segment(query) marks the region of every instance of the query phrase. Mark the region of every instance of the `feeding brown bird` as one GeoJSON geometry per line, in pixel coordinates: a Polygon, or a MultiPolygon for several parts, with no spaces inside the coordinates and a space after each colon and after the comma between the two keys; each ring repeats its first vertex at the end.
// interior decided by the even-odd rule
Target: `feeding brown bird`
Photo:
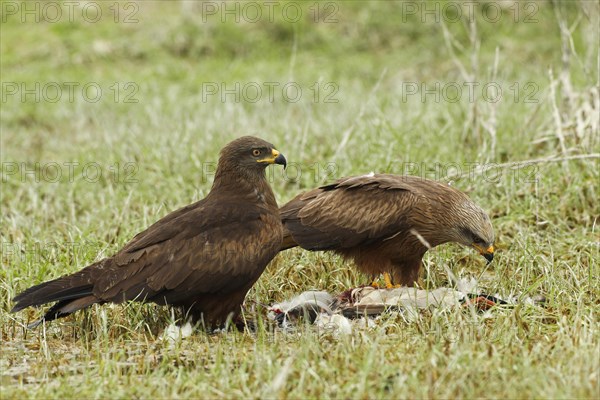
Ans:
{"type": "Polygon", "coordinates": [[[465,194],[446,184],[418,177],[386,174],[370,174],[361,176],[346,177],[299,195],[280,208],[280,212],[284,229],[283,250],[297,246],[313,251],[330,250],[354,261],[359,270],[373,276],[384,274],[387,288],[393,283],[412,286],[418,279],[422,258],[428,249],[449,242],[455,242],[474,248],[490,262],[494,253],[494,231],[488,215],[465,194]]]}
{"type": "Polygon", "coordinates": [[[138,234],[118,252],[75,273],[29,288],[15,297],[14,312],[33,306],[56,302],[35,325],[68,315],[96,303],[119,303],[130,300],[150,302],[179,307],[195,322],[201,320],[210,326],[224,323],[230,314],[237,315],[246,294],[278,251],[282,240],[282,229],[275,197],[265,177],[265,167],[270,164],[286,164],[285,158],[269,143],[258,138],[247,136],[233,141],[221,150],[213,185],[208,195],[203,199],[169,214],[138,234]]]}

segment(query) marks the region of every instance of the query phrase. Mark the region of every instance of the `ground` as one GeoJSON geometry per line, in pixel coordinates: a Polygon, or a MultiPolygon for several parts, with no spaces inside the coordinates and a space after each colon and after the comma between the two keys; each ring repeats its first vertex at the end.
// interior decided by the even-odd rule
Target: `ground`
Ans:
{"type": "Polygon", "coordinates": [[[460,9],[455,2],[277,2],[267,4],[207,2],[77,2],[57,8],[57,3],[4,1],[1,6],[2,266],[0,274],[1,398],[169,398],[184,397],[319,398],[510,397],[591,398],[600,396],[598,181],[599,177],[598,2],[467,2],[460,9]],[[269,169],[270,182],[280,205],[301,191],[343,176],[373,172],[407,173],[453,183],[489,212],[497,233],[497,254],[490,266],[475,252],[452,245],[441,246],[427,254],[422,285],[430,288],[453,285],[451,277],[477,279],[484,292],[519,299],[540,295],[547,299],[543,307],[525,303],[480,314],[465,309],[421,312],[416,319],[392,311],[378,320],[376,326],[344,336],[302,325],[293,333],[280,332],[268,323],[264,306],[312,289],[339,292],[368,281],[336,255],[289,250],[275,258],[247,297],[246,309],[259,323],[257,332],[196,333],[175,346],[157,339],[172,318],[168,310],[151,305],[104,305],[29,332],[23,325],[40,315],[39,309],[9,314],[13,296],[27,287],[76,270],[114,252],[139,231],[171,211],[207,195],[220,147],[242,134],[253,134],[273,142],[289,161],[288,170],[269,169]]]}

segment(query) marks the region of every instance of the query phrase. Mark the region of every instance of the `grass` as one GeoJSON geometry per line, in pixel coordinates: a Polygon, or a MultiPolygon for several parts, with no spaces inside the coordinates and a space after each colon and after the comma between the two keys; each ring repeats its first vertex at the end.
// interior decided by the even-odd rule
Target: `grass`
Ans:
{"type": "Polygon", "coordinates": [[[408,398],[423,397],[594,398],[600,395],[598,183],[598,5],[594,2],[538,2],[515,17],[513,3],[480,3],[473,24],[448,14],[444,24],[409,14],[401,2],[339,2],[335,23],[314,22],[308,3],[302,3],[304,17],[292,24],[276,13],[273,22],[221,21],[221,15],[203,17],[200,3],[140,2],[136,23],[124,24],[125,2],[116,24],[109,3],[101,3],[104,17],[92,24],[79,17],[44,24],[9,16],[1,23],[2,66],[2,268],[0,272],[1,398],[242,398],[408,398]],[[291,250],[276,257],[247,297],[247,309],[260,322],[257,333],[196,334],[172,347],[156,338],[171,319],[167,309],[137,304],[97,307],[29,332],[23,325],[40,314],[36,309],[9,315],[14,295],[31,285],[71,272],[115,252],[137,232],[174,209],[203,197],[209,190],[219,148],[241,134],[254,134],[273,142],[291,163],[286,176],[278,169],[270,171],[271,183],[280,205],[301,191],[338,177],[369,172],[411,173],[452,182],[489,211],[497,233],[499,251],[489,267],[475,253],[452,244],[435,249],[427,255],[423,284],[431,288],[450,284],[444,265],[460,277],[476,277],[484,291],[522,299],[540,294],[547,299],[544,307],[525,304],[480,315],[459,310],[422,312],[413,320],[392,312],[381,317],[374,328],[358,329],[348,337],[302,325],[293,333],[283,333],[269,324],[262,307],[313,288],[337,293],[367,280],[334,255],[291,250]],[[202,95],[208,84],[229,89],[253,83],[264,89],[262,98],[252,103],[250,92],[238,102],[232,96],[202,95]],[[51,103],[52,92],[35,95],[8,94],[10,84],[36,85],[61,84],[63,97],[51,103]],[[264,82],[295,83],[304,91],[298,102],[287,102],[279,89],[270,103],[264,82]],[[470,102],[465,82],[497,83],[504,92],[495,104],[476,89],[470,102]],[[87,102],[79,90],[69,101],[66,82],[97,85],[104,91],[98,102],[87,102]],[[502,18],[493,24],[482,13],[489,4],[502,6],[502,18]],[[461,99],[453,102],[454,83],[463,89],[461,99]],[[422,94],[439,83],[442,95],[422,94]],[[525,12],[534,12],[535,21],[524,22],[525,12]],[[134,89],[135,104],[124,102],[134,89]],[[337,87],[333,103],[324,101],[337,87]]]}

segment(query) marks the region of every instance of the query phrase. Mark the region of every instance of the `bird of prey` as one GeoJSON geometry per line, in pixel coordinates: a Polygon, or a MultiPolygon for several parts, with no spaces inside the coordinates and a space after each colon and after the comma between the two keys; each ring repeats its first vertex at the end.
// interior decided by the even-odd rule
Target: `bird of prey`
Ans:
{"type": "Polygon", "coordinates": [[[244,136],[231,142],[221,150],[212,188],[204,199],[172,212],[138,234],[118,252],[75,273],[31,287],[15,297],[14,312],[33,306],[56,302],[41,319],[30,326],[65,316],[96,303],[120,303],[128,300],[150,302],[182,308],[185,314],[195,322],[203,321],[207,326],[222,325],[230,315],[237,315],[246,294],[278,251],[282,240],[282,227],[275,198],[265,176],[265,168],[270,164],[286,164],[285,158],[269,143],[256,137],[244,136]]]}
{"type": "Polygon", "coordinates": [[[383,174],[371,174],[342,178],[335,182],[298,195],[279,210],[284,228],[283,250],[297,246],[313,251],[330,250],[354,261],[359,270],[372,276],[383,274],[388,288],[396,284],[411,286],[417,281],[423,257],[427,250],[444,243],[454,242],[473,247],[490,262],[494,253],[494,231],[488,215],[466,195],[448,185],[418,177],[383,174]]]}

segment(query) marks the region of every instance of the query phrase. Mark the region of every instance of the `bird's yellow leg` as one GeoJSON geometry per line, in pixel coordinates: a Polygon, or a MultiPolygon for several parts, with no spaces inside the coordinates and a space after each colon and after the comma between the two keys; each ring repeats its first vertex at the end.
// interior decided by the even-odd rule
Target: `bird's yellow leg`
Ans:
{"type": "Polygon", "coordinates": [[[374,279],[370,286],[371,286],[376,289],[382,289],[380,288],[390,289],[402,287],[401,285],[394,285],[391,276],[388,272],[384,272],[383,275],[385,286],[382,287],[379,283],[379,279],[374,279]]]}
{"type": "Polygon", "coordinates": [[[387,272],[386,272],[382,275],[384,276],[385,286],[388,289],[398,288],[402,287],[402,286],[398,284],[394,285],[392,281],[392,279],[389,273],[387,272]]]}
{"type": "Polygon", "coordinates": [[[388,289],[390,289],[394,287],[390,274],[388,272],[384,272],[383,276],[384,278],[385,283],[385,287],[388,289]]]}

